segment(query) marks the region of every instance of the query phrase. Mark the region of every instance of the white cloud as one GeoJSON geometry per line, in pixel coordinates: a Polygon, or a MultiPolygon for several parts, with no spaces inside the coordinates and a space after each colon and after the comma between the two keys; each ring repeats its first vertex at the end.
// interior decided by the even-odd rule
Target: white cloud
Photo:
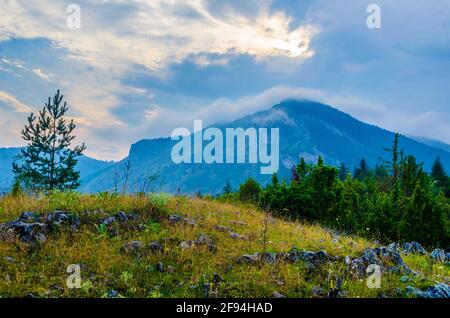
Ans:
{"type": "Polygon", "coordinates": [[[43,71],[40,69],[33,69],[33,73],[37,76],[47,81],[50,81],[50,77],[52,76],[51,74],[47,74],[43,71]]]}
{"type": "Polygon", "coordinates": [[[450,128],[448,124],[448,115],[426,109],[422,112],[410,113],[404,111],[404,109],[396,109],[389,105],[375,101],[371,101],[353,96],[349,96],[341,95],[316,89],[284,86],[277,86],[257,94],[236,99],[221,98],[211,103],[200,111],[187,118],[191,120],[197,119],[201,119],[208,124],[213,124],[219,118],[224,122],[235,120],[245,115],[268,109],[272,106],[288,98],[303,100],[303,99],[320,102],[331,106],[351,115],[359,120],[396,132],[399,132],[406,135],[421,136],[444,141],[450,144],[450,128]]]}
{"type": "Polygon", "coordinates": [[[31,107],[28,106],[21,102],[14,96],[4,91],[0,91],[0,102],[2,102],[10,106],[14,109],[15,112],[22,113],[28,113],[32,111],[31,107]]]}
{"type": "MultiPolygon", "coordinates": [[[[25,62],[17,59],[11,59],[11,60],[4,57],[2,57],[0,61],[4,64],[9,65],[7,66],[12,66],[20,69],[27,70],[27,69],[25,66],[25,62]]],[[[1,39],[0,37],[0,41],[1,43],[1,39]]]]}

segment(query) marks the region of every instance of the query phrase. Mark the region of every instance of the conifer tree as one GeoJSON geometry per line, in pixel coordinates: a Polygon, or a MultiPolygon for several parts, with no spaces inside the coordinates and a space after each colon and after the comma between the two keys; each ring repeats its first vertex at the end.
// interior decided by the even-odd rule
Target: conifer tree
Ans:
{"type": "Polygon", "coordinates": [[[260,186],[256,180],[250,177],[244,183],[240,185],[239,194],[240,199],[243,203],[244,202],[258,203],[260,195],[261,190],[260,186]]]}
{"type": "Polygon", "coordinates": [[[392,179],[392,184],[396,183],[399,177],[400,171],[400,164],[402,160],[403,154],[403,152],[399,150],[399,142],[401,135],[397,133],[394,136],[394,140],[393,144],[391,148],[385,148],[384,150],[391,154],[391,160],[389,161],[384,161],[384,162],[388,168],[389,167],[391,173],[393,178],[392,179]]]}
{"type": "Polygon", "coordinates": [[[437,183],[437,185],[441,187],[446,185],[447,181],[448,181],[448,177],[441,162],[441,161],[440,157],[437,157],[433,164],[432,169],[431,176],[437,183]]]}
{"type": "Polygon", "coordinates": [[[299,164],[297,165],[296,172],[298,176],[299,179],[301,179],[305,178],[308,173],[309,169],[309,167],[304,158],[302,157],[299,164]]]}
{"type": "Polygon", "coordinates": [[[347,167],[344,163],[341,163],[339,169],[338,173],[338,177],[341,181],[345,181],[348,176],[349,172],[349,169],[347,167]]]}
{"type": "Polygon", "coordinates": [[[51,190],[55,189],[64,190],[77,188],[80,184],[79,180],[80,174],[75,169],[78,159],[86,148],[84,144],[70,149],[70,146],[75,137],[73,134],[75,127],[73,120],[67,121],[65,117],[68,107],[58,89],[53,98],[49,97],[47,102],[41,111],[39,111],[36,117],[33,112],[28,118],[28,123],[21,132],[23,139],[28,143],[26,147],[22,148],[20,153],[13,164],[13,170],[16,179],[27,187],[34,190],[51,190]]]}
{"type": "Polygon", "coordinates": [[[356,168],[354,172],[354,178],[357,179],[362,180],[368,176],[369,174],[369,169],[365,159],[363,157],[360,162],[360,163],[359,167],[356,168]]]}
{"type": "Polygon", "coordinates": [[[387,170],[386,172],[386,167],[382,164],[377,164],[375,168],[375,176],[380,179],[383,179],[387,177],[388,175],[387,170]]]}
{"type": "Polygon", "coordinates": [[[231,184],[229,180],[228,179],[224,187],[223,192],[225,194],[229,194],[233,192],[231,184]]]}

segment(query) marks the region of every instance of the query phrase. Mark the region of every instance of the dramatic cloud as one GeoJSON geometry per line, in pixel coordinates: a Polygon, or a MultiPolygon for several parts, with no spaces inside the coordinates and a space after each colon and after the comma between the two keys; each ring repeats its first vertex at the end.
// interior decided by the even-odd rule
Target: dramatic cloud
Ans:
{"type": "MultiPolygon", "coordinates": [[[[80,11],[81,29],[68,29],[66,21],[73,13],[67,14],[66,10],[70,2],[28,1],[6,1],[2,6],[0,23],[1,39],[16,38],[49,38],[59,46],[69,50],[72,58],[86,62],[93,66],[120,71],[132,64],[143,65],[152,71],[159,71],[170,63],[179,62],[191,55],[206,53],[226,54],[246,54],[259,58],[264,58],[278,55],[303,59],[311,57],[314,53],[309,48],[312,36],[318,32],[314,27],[307,25],[290,30],[289,25],[292,19],[281,12],[270,14],[267,5],[263,4],[255,16],[249,17],[230,9],[222,17],[214,16],[208,9],[207,2],[203,0],[177,1],[152,0],[146,1],[108,1],[80,2],[80,11]],[[125,10],[123,15],[109,13],[113,10],[125,10]]],[[[210,63],[203,57],[198,59],[200,64],[210,63]]]]}
{"type": "Polygon", "coordinates": [[[20,144],[18,133],[25,120],[24,113],[38,110],[49,95],[61,88],[70,106],[70,116],[76,120],[78,139],[88,143],[88,154],[102,159],[120,159],[127,155],[131,143],[140,139],[167,136],[177,126],[191,127],[193,119],[201,119],[207,124],[232,120],[269,107],[287,98],[302,98],[324,102],[351,114],[358,119],[406,134],[418,135],[450,142],[449,122],[450,48],[450,2],[438,1],[380,0],[382,28],[373,30],[366,27],[368,0],[329,1],[325,0],[236,0],[218,1],[196,0],[96,0],[92,1],[0,0],[0,123],[5,131],[0,137],[0,146],[20,144]],[[81,10],[81,28],[68,28],[67,17],[73,17],[74,11],[66,12],[70,3],[77,3],[81,10]]]}

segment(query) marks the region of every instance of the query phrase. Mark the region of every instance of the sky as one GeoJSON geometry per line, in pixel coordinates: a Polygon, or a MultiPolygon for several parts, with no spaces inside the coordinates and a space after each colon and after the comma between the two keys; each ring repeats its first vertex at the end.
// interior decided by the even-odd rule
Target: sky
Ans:
{"type": "Polygon", "coordinates": [[[69,115],[77,125],[77,143],[87,143],[86,154],[98,159],[119,160],[127,155],[131,144],[143,139],[167,136],[177,127],[193,128],[193,120],[200,119],[207,125],[231,120],[265,109],[287,98],[308,99],[327,103],[363,121],[407,135],[427,137],[450,143],[450,0],[348,0],[344,1],[306,0],[96,0],[88,1],[0,0],[0,148],[24,145],[19,135],[28,114],[42,108],[45,101],[60,88],[70,106],[69,115]],[[367,11],[369,4],[377,4],[380,9],[381,28],[369,28],[366,21],[372,13],[367,11]],[[80,20],[75,19],[78,7],[80,20]]]}

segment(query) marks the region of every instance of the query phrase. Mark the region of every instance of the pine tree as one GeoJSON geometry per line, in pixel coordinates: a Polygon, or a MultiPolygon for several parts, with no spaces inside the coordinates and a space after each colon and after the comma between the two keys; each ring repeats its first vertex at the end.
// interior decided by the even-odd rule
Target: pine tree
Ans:
{"type": "Polygon", "coordinates": [[[70,146],[75,137],[73,133],[75,125],[72,119],[68,123],[64,117],[68,109],[67,103],[63,101],[63,97],[58,89],[52,100],[49,96],[48,101],[39,113],[37,117],[32,113],[28,118],[28,123],[21,132],[23,139],[28,142],[27,146],[23,148],[13,164],[13,170],[16,179],[27,187],[34,190],[71,189],[77,188],[80,184],[79,180],[80,174],[75,169],[78,159],[86,148],[84,143],[71,149],[70,146]]]}
{"type": "Polygon", "coordinates": [[[298,166],[296,166],[294,165],[291,169],[291,178],[292,182],[297,183],[301,180],[300,179],[298,172],[298,166]]]}
{"type": "Polygon", "coordinates": [[[400,164],[402,160],[403,154],[403,152],[399,150],[399,142],[401,135],[397,133],[394,136],[394,140],[393,144],[391,148],[385,148],[384,150],[391,154],[391,160],[389,161],[384,161],[384,162],[388,168],[389,166],[390,172],[392,173],[393,181],[392,179],[392,184],[396,183],[399,177],[400,171],[400,164]]]}
{"type": "Polygon", "coordinates": [[[338,173],[338,177],[341,181],[345,181],[348,176],[349,172],[349,170],[345,164],[343,163],[341,163],[338,173]]]}
{"type": "Polygon", "coordinates": [[[229,194],[233,192],[231,184],[229,180],[228,179],[224,187],[223,192],[225,194],[229,194]]]}
{"type": "Polygon", "coordinates": [[[239,194],[240,199],[243,203],[244,202],[258,203],[260,195],[261,189],[261,188],[257,181],[250,177],[244,183],[240,185],[239,194]]]}
{"type": "Polygon", "coordinates": [[[441,189],[443,190],[444,194],[448,197],[450,197],[450,178],[446,173],[440,159],[440,157],[438,157],[433,164],[432,169],[431,176],[435,182],[436,186],[441,189]]]}
{"type": "Polygon", "coordinates": [[[363,157],[360,162],[360,163],[359,167],[355,169],[354,174],[354,178],[357,179],[362,180],[366,178],[369,174],[369,169],[365,159],[363,157]]]}
{"type": "Polygon", "coordinates": [[[380,179],[383,179],[387,177],[388,175],[386,168],[383,164],[377,164],[375,168],[375,176],[380,179]]]}
{"type": "Polygon", "coordinates": [[[411,196],[415,188],[418,178],[422,175],[423,171],[421,164],[417,164],[414,156],[408,155],[402,163],[402,168],[401,173],[404,192],[406,196],[411,196]]]}
{"type": "Polygon", "coordinates": [[[309,172],[310,168],[310,167],[306,162],[304,158],[302,157],[298,166],[297,167],[297,172],[300,179],[305,178],[309,172]]]}
{"type": "Polygon", "coordinates": [[[279,184],[277,173],[274,173],[272,176],[272,186],[277,187],[279,184]]]}
{"type": "Polygon", "coordinates": [[[444,169],[443,165],[442,165],[440,157],[437,157],[433,164],[432,169],[431,176],[436,182],[439,187],[446,185],[448,178],[444,169]]]}

